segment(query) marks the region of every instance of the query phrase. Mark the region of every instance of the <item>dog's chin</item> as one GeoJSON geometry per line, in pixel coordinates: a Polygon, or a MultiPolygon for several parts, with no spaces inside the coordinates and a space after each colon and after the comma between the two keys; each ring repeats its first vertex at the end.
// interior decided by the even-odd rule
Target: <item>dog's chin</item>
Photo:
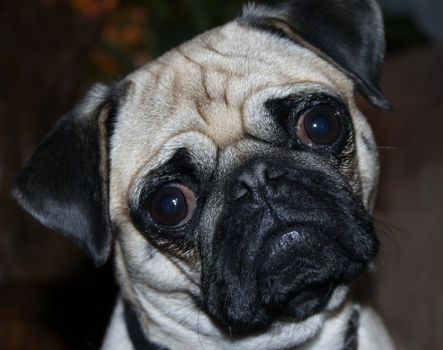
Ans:
{"type": "Polygon", "coordinates": [[[319,287],[305,289],[295,295],[284,305],[280,305],[277,307],[261,309],[254,318],[245,323],[238,322],[238,318],[235,320],[224,318],[220,318],[220,315],[213,315],[213,318],[220,328],[231,337],[243,337],[256,334],[260,332],[266,332],[273,324],[278,322],[289,323],[299,323],[304,321],[313,315],[333,310],[340,306],[346,298],[348,287],[343,284],[335,285],[331,282],[319,287]]]}
{"type": "Polygon", "coordinates": [[[282,314],[281,319],[291,322],[300,322],[317,313],[324,311],[330,311],[335,309],[343,303],[346,297],[349,288],[345,284],[340,284],[334,287],[330,284],[324,286],[303,291],[289,301],[286,306],[282,314]]]}
{"type": "Polygon", "coordinates": [[[282,311],[281,317],[290,321],[298,322],[302,321],[316,313],[320,312],[325,309],[325,308],[328,303],[334,289],[331,285],[326,285],[319,287],[305,290],[300,292],[287,302],[282,311]]]}

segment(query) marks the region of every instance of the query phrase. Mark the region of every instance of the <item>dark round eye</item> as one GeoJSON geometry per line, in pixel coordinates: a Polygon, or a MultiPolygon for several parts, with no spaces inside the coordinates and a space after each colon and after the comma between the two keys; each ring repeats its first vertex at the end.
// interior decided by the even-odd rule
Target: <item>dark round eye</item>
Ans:
{"type": "Polygon", "coordinates": [[[175,226],[179,226],[186,223],[192,216],[196,202],[196,196],[194,192],[187,187],[179,184],[172,184],[170,185],[162,186],[155,192],[151,198],[149,210],[151,216],[158,224],[171,227],[175,226]]]}
{"type": "Polygon", "coordinates": [[[298,123],[297,135],[301,141],[310,146],[314,146],[317,145],[322,146],[331,144],[338,139],[340,132],[339,111],[335,106],[325,104],[316,106],[304,112],[298,123]]]}

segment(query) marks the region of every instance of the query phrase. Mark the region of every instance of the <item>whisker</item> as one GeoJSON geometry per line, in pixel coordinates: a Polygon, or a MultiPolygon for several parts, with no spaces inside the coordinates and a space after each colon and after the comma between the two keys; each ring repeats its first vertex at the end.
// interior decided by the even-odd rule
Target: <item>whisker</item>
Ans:
{"type": "Polygon", "coordinates": [[[432,245],[431,243],[424,240],[416,234],[413,233],[401,227],[394,224],[381,219],[377,218],[373,216],[374,221],[375,221],[383,225],[392,230],[396,230],[398,232],[403,234],[409,238],[412,239],[418,243],[428,248],[435,249],[436,249],[435,245],[432,245]]]}
{"type": "MultiPolygon", "coordinates": [[[[389,255],[393,258],[396,265],[400,264],[399,263],[399,246],[397,237],[390,226],[385,222],[372,216],[375,226],[376,232],[379,234],[389,238],[386,242],[386,240],[381,243],[380,248],[382,250],[389,253],[389,255]],[[390,248],[392,243],[395,249],[391,250],[390,248]]],[[[384,265],[385,263],[381,257],[379,253],[376,258],[384,265]]]]}
{"type": "Polygon", "coordinates": [[[412,150],[406,149],[401,147],[391,146],[377,146],[378,149],[381,150],[396,151],[408,154],[417,154],[417,152],[412,150]]]}
{"type": "MultiPolygon", "coordinates": [[[[401,127],[403,128],[399,128],[387,130],[381,132],[380,135],[384,135],[383,136],[395,133],[404,132],[411,132],[416,133],[417,131],[417,129],[415,128],[401,127]]],[[[423,128],[422,130],[424,130],[423,128]]]]}
{"type": "Polygon", "coordinates": [[[162,312],[160,313],[163,317],[167,317],[172,315],[178,311],[180,311],[186,309],[186,308],[195,306],[194,303],[190,303],[181,306],[177,308],[175,308],[171,311],[166,312],[162,312]]]}
{"type": "Polygon", "coordinates": [[[201,349],[204,350],[204,347],[201,339],[199,327],[199,322],[201,311],[201,309],[198,310],[197,319],[197,333],[198,339],[200,346],[201,349]]]}
{"type": "Polygon", "coordinates": [[[196,311],[194,310],[192,310],[184,316],[176,325],[169,333],[172,335],[177,328],[184,324],[187,319],[196,311]]]}

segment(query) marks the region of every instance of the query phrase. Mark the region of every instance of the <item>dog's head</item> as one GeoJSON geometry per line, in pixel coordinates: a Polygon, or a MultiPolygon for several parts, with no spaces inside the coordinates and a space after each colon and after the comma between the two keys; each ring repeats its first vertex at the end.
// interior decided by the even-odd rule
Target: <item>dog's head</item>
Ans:
{"type": "Polygon", "coordinates": [[[217,325],[239,331],[265,329],[277,319],[300,321],[337,305],[343,298],[345,286],[363,272],[378,250],[370,214],[373,203],[378,171],[376,150],[370,128],[354,103],[354,89],[358,90],[376,106],[387,109],[389,105],[381,93],[378,83],[384,44],[381,16],[374,1],[293,0],[279,7],[248,6],[237,20],[205,33],[165,54],[112,86],[96,85],[72,112],[64,116],[35,152],[16,182],[15,197],[39,221],[78,242],[99,266],[106,261],[113,249],[116,253],[117,273],[125,296],[135,303],[156,298],[159,293],[181,293],[191,296],[217,325]]]}

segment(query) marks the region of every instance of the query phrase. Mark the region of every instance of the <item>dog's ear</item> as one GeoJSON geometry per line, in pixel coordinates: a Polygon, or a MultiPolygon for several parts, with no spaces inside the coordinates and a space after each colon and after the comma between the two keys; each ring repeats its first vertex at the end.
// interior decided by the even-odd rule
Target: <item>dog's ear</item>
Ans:
{"type": "Polygon", "coordinates": [[[41,223],[61,233],[78,243],[94,261],[97,266],[104,264],[109,256],[112,246],[112,234],[109,214],[108,154],[108,140],[111,114],[115,112],[116,106],[111,97],[111,88],[97,83],[74,109],[63,117],[41,143],[16,179],[13,190],[13,195],[17,201],[41,223]]]}
{"type": "Polygon", "coordinates": [[[373,105],[386,110],[390,110],[391,106],[381,91],[379,83],[385,47],[383,21],[380,9],[375,0],[290,0],[273,8],[265,6],[247,5],[244,9],[239,21],[241,24],[273,32],[290,39],[314,51],[349,76],[354,82],[357,88],[373,105]]]}

